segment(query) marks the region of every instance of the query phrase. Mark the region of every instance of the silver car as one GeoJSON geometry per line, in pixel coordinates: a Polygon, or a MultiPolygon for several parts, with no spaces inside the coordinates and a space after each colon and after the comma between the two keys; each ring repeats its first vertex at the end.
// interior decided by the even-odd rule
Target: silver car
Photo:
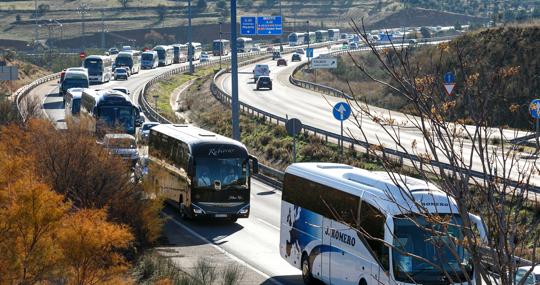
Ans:
{"type": "Polygon", "coordinates": [[[137,149],[136,140],[132,135],[126,134],[106,134],[103,139],[103,143],[104,147],[108,150],[110,154],[119,156],[124,159],[130,161],[134,166],[139,159],[139,154],[137,149]]]}

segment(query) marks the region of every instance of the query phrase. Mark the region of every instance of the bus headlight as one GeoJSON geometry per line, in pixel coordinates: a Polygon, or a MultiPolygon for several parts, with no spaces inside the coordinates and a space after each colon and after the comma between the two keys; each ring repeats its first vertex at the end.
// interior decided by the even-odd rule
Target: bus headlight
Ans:
{"type": "Polygon", "coordinates": [[[204,210],[203,209],[199,207],[194,204],[192,204],[193,213],[196,214],[205,214],[204,210]]]}
{"type": "Polygon", "coordinates": [[[243,215],[248,214],[250,206],[249,204],[245,206],[238,211],[238,214],[243,215]]]}

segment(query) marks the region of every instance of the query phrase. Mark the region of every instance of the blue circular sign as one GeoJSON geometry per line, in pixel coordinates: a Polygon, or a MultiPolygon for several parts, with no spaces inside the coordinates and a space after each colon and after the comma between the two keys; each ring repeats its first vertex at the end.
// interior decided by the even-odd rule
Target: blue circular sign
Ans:
{"type": "Polygon", "coordinates": [[[536,119],[540,118],[540,99],[535,99],[530,103],[529,107],[529,111],[531,116],[536,119]]]}
{"type": "Polygon", "coordinates": [[[338,102],[333,108],[333,114],[334,118],[340,121],[343,121],[348,119],[351,114],[351,107],[345,102],[338,102]]]}
{"type": "Polygon", "coordinates": [[[445,83],[449,84],[454,83],[455,83],[455,76],[452,72],[448,72],[444,75],[444,79],[445,83]]]}

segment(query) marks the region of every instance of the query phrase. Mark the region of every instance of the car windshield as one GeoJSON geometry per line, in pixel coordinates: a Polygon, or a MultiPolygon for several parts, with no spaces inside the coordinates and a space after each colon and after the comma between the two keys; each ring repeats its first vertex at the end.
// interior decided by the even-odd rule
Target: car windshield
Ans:
{"type": "Polygon", "coordinates": [[[458,243],[464,239],[460,227],[462,224],[461,218],[457,215],[440,215],[441,220],[448,221],[444,227],[441,223],[436,224],[428,222],[423,216],[417,215],[403,215],[394,217],[394,238],[393,245],[395,248],[392,255],[394,274],[397,281],[410,283],[413,281],[419,283],[427,283],[435,281],[439,281],[447,278],[445,272],[451,277],[453,282],[465,282],[466,278],[462,268],[466,270],[470,278],[472,278],[472,265],[469,261],[469,253],[458,243]],[[419,257],[414,259],[413,255],[419,257]]]}
{"type": "Polygon", "coordinates": [[[216,183],[220,184],[222,189],[235,185],[240,186],[245,186],[247,183],[247,161],[242,158],[230,158],[226,159],[204,158],[195,159],[195,179],[197,187],[213,187],[216,183]]]}
{"type": "Polygon", "coordinates": [[[130,138],[111,138],[108,140],[107,147],[112,148],[126,148],[135,149],[136,147],[136,143],[134,139],[130,138]]]}

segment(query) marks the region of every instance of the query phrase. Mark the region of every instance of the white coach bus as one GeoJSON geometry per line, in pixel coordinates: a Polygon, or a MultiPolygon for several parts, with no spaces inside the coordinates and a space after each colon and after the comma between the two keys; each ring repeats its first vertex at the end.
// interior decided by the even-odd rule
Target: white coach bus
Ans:
{"type": "MultiPolygon", "coordinates": [[[[377,284],[474,284],[474,272],[467,250],[455,242],[463,239],[461,218],[457,213],[456,202],[433,184],[414,178],[401,176],[394,179],[387,172],[373,172],[341,164],[325,163],[297,163],[287,168],[283,184],[280,232],[280,254],[288,262],[301,270],[304,281],[307,285],[316,279],[328,284],[372,285],[377,284]],[[430,223],[424,216],[446,217],[449,224],[445,234],[432,234],[442,225],[430,223]],[[422,205],[423,211],[419,211],[417,205],[422,205]],[[395,179],[401,182],[396,186],[395,179]],[[471,282],[467,283],[467,276],[471,282]]],[[[485,237],[484,225],[479,217],[469,214],[470,219],[474,224],[475,231],[481,238],[485,237]]]]}

